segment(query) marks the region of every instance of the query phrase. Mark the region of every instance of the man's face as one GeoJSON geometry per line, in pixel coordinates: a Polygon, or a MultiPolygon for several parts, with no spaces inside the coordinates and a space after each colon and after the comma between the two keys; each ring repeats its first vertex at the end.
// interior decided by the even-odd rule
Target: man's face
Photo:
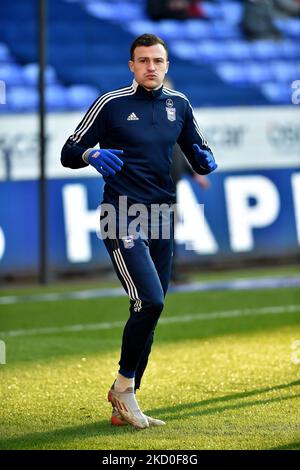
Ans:
{"type": "Polygon", "coordinates": [[[134,73],[134,77],[137,83],[147,89],[150,90],[158,88],[162,85],[165,75],[168,70],[169,64],[166,51],[160,43],[152,46],[139,46],[134,49],[134,60],[129,60],[129,69],[134,73]]]}

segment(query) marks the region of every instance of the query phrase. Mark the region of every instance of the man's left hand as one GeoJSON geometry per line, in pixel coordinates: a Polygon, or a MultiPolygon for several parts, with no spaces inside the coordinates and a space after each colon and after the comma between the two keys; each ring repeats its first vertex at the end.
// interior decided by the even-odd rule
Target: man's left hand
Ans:
{"type": "Polygon", "coordinates": [[[211,172],[215,170],[218,166],[214,158],[210,152],[209,151],[203,150],[197,144],[193,144],[193,147],[197,161],[201,167],[202,168],[207,171],[211,172]]]}

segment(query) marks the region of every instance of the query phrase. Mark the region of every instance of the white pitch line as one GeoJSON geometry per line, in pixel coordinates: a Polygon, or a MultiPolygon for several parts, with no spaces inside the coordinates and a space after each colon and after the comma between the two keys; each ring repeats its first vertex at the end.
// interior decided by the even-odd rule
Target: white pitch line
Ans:
{"type": "MultiPolygon", "coordinates": [[[[173,323],[187,323],[195,321],[201,321],[218,319],[260,315],[267,315],[295,313],[300,312],[300,305],[287,305],[283,306],[273,306],[249,309],[241,309],[225,311],[201,313],[190,314],[179,316],[168,317],[159,319],[159,324],[162,325],[173,323]]],[[[92,324],[78,324],[59,327],[51,327],[4,331],[0,332],[0,337],[14,337],[36,335],[50,334],[54,333],[75,332],[98,330],[107,330],[124,327],[125,320],[123,321],[98,323],[92,324]]]]}
{"type": "MultiPolygon", "coordinates": [[[[229,290],[238,291],[242,290],[265,289],[290,288],[295,288],[300,287],[300,277],[276,277],[272,278],[238,279],[220,281],[198,282],[194,282],[187,284],[172,286],[169,289],[169,294],[176,293],[205,292],[220,290],[229,290]]],[[[6,305],[30,302],[44,302],[72,300],[80,300],[101,298],[126,296],[126,291],[122,288],[104,288],[102,289],[95,289],[80,291],[62,292],[58,292],[38,294],[32,294],[5,296],[0,296],[0,305],[6,305]]]]}

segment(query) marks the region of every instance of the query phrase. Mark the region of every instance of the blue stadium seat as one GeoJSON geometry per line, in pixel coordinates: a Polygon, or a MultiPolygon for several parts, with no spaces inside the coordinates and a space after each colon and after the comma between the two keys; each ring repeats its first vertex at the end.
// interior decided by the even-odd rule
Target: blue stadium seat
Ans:
{"type": "Polygon", "coordinates": [[[287,41],[282,41],[278,43],[277,48],[278,46],[278,58],[289,59],[300,59],[300,52],[299,41],[295,40],[285,40],[287,41]]]}
{"type": "Polygon", "coordinates": [[[254,59],[266,60],[277,59],[279,55],[278,44],[275,42],[271,40],[259,40],[249,44],[251,50],[251,54],[254,59]]]}
{"type": "Polygon", "coordinates": [[[88,2],[86,5],[86,10],[92,15],[98,18],[105,19],[121,21],[132,21],[146,18],[142,5],[136,4],[132,4],[132,2],[125,1],[113,2],[103,2],[95,1],[93,2],[88,2]]]}
{"type": "Polygon", "coordinates": [[[61,85],[48,85],[46,88],[46,106],[48,111],[53,111],[64,110],[68,109],[68,99],[67,90],[61,85]]]}
{"type": "Polygon", "coordinates": [[[159,28],[159,23],[154,24],[151,20],[145,19],[147,20],[138,20],[129,22],[123,25],[124,29],[125,29],[130,32],[135,36],[138,36],[142,34],[146,31],[150,31],[154,34],[160,35],[159,31],[158,26],[159,28]]]}
{"type": "Polygon", "coordinates": [[[251,50],[251,54],[253,58],[264,60],[279,59],[300,59],[300,51],[298,46],[298,42],[294,40],[287,40],[275,42],[270,40],[261,40],[248,44],[251,50]]]}
{"type": "Polygon", "coordinates": [[[24,79],[22,67],[20,65],[7,63],[5,64],[0,64],[0,77],[6,84],[7,85],[20,85],[24,84],[24,79]]]}
{"type": "Polygon", "coordinates": [[[223,18],[225,22],[233,24],[237,24],[242,20],[243,12],[243,6],[242,4],[238,2],[228,1],[223,1],[219,6],[223,14],[223,18]]]}
{"type": "Polygon", "coordinates": [[[279,61],[275,61],[270,64],[270,67],[272,71],[273,79],[277,81],[278,82],[291,82],[295,80],[299,79],[300,73],[300,65],[294,62],[279,61]]]}
{"type": "Polygon", "coordinates": [[[182,59],[186,59],[191,60],[197,58],[196,54],[195,53],[195,46],[189,41],[174,41],[171,45],[171,51],[178,57],[182,59]]]}
{"type": "Polygon", "coordinates": [[[211,20],[218,19],[222,19],[223,17],[223,12],[219,5],[215,4],[216,3],[206,2],[206,1],[201,3],[203,9],[207,17],[211,19],[211,20]]]}
{"type": "Polygon", "coordinates": [[[87,109],[97,98],[101,94],[97,88],[87,85],[73,85],[68,88],[67,91],[68,106],[72,109],[87,109]]]}
{"type": "Polygon", "coordinates": [[[207,16],[212,20],[222,20],[222,21],[230,24],[235,25],[240,22],[242,17],[243,11],[243,6],[239,2],[225,1],[217,3],[213,3],[204,1],[202,4],[204,10],[207,16]]]}
{"type": "MultiPolygon", "coordinates": [[[[23,75],[27,84],[31,85],[38,85],[39,65],[35,63],[31,63],[26,65],[23,68],[23,75]]],[[[57,79],[56,72],[54,68],[48,65],[46,68],[45,73],[45,77],[47,85],[48,84],[53,84],[57,83],[57,79]]]]}
{"type": "MultiPolygon", "coordinates": [[[[272,63],[268,64],[263,63],[259,62],[250,61],[242,63],[237,63],[227,62],[219,64],[217,68],[218,72],[225,82],[236,84],[259,84],[270,81],[276,78],[276,73],[272,63]]],[[[278,71],[277,75],[279,75],[278,71]]]]}
{"type": "Polygon", "coordinates": [[[240,39],[242,38],[242,34],[240,28],[235,25],[222,21],[214,21],[207,25],[210,30],[210,37],[217,39],[240,39]]]}
{"type": "Polygon", "coordinates": [[[247,81],[252,84],[259,84],[265,82],[272,79],[272,71],[268,64],[257,62],[251,62],[247,64],[245,64],[245,68],[247,73],[247,81]]]}
{"type": "Polygon", "coordinates": [[[180,38],[182,34],[184,34],[185,29],[183,26],[184,22],[177,20],[169,19],[171,20],[163,20],[159,22],[157,28],[156,26],[156,31],[158,35],[159,35],[167,40],[169,40],[172,38],[176,39],[180,38]]]}
{"type": "Polygon", "coordinates": [[[217,70],[221,78],[226,82],[234,84],[240,84],[247,83],[248,77],[247,71],[247,67],[244,64],[228,62],[224,62],[222,63],[221,63],[217,66],[217,70]]]}
{"type": "Polygon", "coordinates": [[[238,60],[242,61],[247,60],[251,60],[252,56],[251,49],[251,44],[245,41],[241,40],[236,40],[232,41],[227,41],[226,46],[218,44],[219,48],[224,49],[226,49],[226,51],[228,59],[234,60],[238,60]]]}
{"type": "Polygon", "coordinates": [[[285,37],[294,38],[300,38],[300,19],[298,18],[281,18],[274,21],[276,25],[281,31],[283,33],[285,37]]]}
{"type": "Polygon", "coordinates": [[[206,21],[200,20],[197,21],[193,20],[186,20],[180,24],[180,21],[177,27],[178,29],[176,38],[187,38],[191,40],[196,39],[208,39],[212,37],[212,30],[211,23],[206,21]]]}
{"type": "Polygon", "coordinates": [[[220,60],[226,60],[228,56],[227,52],[227,48],[220,47],[220,42],[211,40],[212,41],[201,41],[196,44],[191,43],[189,47],[193,48],[194,52],[195,59],[201,60],[205,62],[209,62],[214,63],[220,60]]]}
{"type": "Polygon", "coordinates": [[[7,103],[9,110],[21,112],[24,111],[35,111],[38,106],[38,92],[35,87],[21,86],[11,86],[13,87],[8,87],[7,92],[7,103]]]}
{"type": "Polygon", "coordinates": [[[266,83],[261,86],[261,88],[262,92],[269,101],[274,104],[291,104],[291,89],[290,84],[285,84],[274,82],[269,82],[271,83],[266,83]]]}

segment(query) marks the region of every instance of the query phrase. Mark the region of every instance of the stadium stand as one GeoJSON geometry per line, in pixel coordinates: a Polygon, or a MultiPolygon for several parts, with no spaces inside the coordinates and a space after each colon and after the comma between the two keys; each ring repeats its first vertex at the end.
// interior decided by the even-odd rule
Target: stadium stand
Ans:
{"type": "MultiPolygon", "coordinates": [[[[262,40],[249,42],[243,36],[240,25],[244,6],[241,1],[227,1],[201,2],[207,19],[170,20],[152,21],[146,15],[145,0],[122,1],[118,0],[51,0],[48,4],[48,67],[46,73],[47,90],[46,94],[47,106],[50,111],[85,109],[98,94],[126,85],[132,78],[127,66],[128,48],[134,37],[145,32],[157,34],[166,40],[170,48],[171,74],[177,88],[188,95],[195,106],[218,106],[290,104],[290,83],[300,77],[300,18],[280,18],[275,21],[283,36],[281,41],[262,40]]],[[[0,29],[0,79],[5,81],[7,88],[7,105],[4,112],[35,111],[38,101],[36,86],[38,73],[36,40],[37,36],[36,12],[36,0],[6,2],[1,6],[0,29]]]]}

